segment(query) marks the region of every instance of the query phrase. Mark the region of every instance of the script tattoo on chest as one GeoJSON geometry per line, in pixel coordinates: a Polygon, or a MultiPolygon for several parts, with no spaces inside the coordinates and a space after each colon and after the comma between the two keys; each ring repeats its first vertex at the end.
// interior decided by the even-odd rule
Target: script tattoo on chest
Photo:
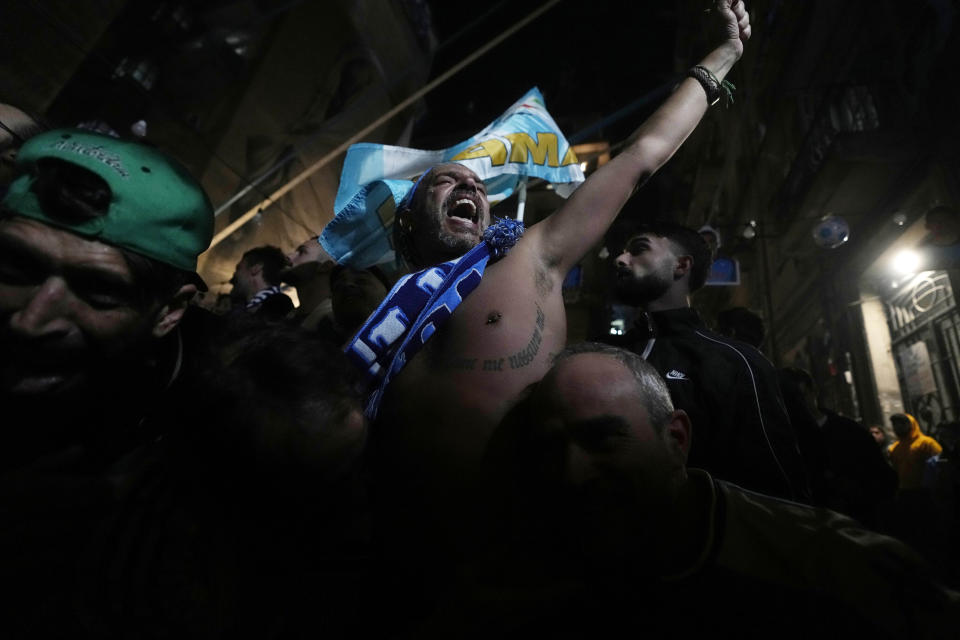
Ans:
{"type": "Polygon", "coordinates": [[[454,358],[447,362],[447,366],[452,369],[471,371],[475,369],[477,358],[454,358]]]}
{"type": "MultiPolygon", "coordinates": [[[[538,354],[543,341],[543,333],[546,317],[540,306],[536,304],[536,318],[532,333],[528,342],[523,348],[513,354],[501,357],[487,358],[445,357],[437,363],[448,369],[462,371],[478,371],[496,373],[503,372],[508,369],[520,369],[530,365],[535,359],[538,354]]],[[[430,350],[438,354],[442,352],[443,348],[437,340],[430,350]]]]}
{"type": "Polygon", "coordinates": [[[508,362],[511,369],[518,369],[527,366],[533,362],[540,348],[542,341],[542,334],[545,324],[545,316],[539,305],[536,305],[537,316],[532,336],[526,346],[521,350],[507,357],[508,362]]]}
{"type": "Polygon", "coordinates": [[[485,371],[502,371],[505,358],[496,358],[494,359],[486,359],[483,361],[482,370],[485,371]]]}

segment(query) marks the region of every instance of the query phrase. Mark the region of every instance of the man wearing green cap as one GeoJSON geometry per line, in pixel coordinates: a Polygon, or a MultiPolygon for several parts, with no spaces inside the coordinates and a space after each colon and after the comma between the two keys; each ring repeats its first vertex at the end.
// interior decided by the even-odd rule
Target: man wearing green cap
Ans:
{"type": "Polygon", "coordinates": [[[80,600],[95,593],[88,578],[101,576],[82,563],[104,549],[117,550],[105,542],[104,532],[121,533],[125,503],[153,514],[156,498],[143,501],[144,479],[163,457],[142,454],[162,441],[171,423],[150,419],[160,406],[170,406],[171,387],[184,367],[184,354],[197,347],[198,340],[185,337],[180,327],[189,300],[203,283],[195,272],[197,255],[209,245],[213,224],[212,208],[202,188],[178,163],[150,147],[77,130],[56,130],[33,137],[19,150],[16,176],[0,206],[0,403],[4,414],[0,438],[0,519],[9,524],[0,533],[0,563],[6,568],[0,585],[8,595],[0,612],[7,637],[57,637],[80,630],[80,600]]]}
{"type": "MultiPolygon", "coordinates": [[[[67,410],[75,419],[94,407],[102,423],[104,400],[113,408],[124,399],[142,401],[141,394],[119,395],[132,385],[140,390],[145,382],[161,389],[172,381],[183,350],[176,331],[189,300],[204,283],[195,272],[197,255],[209,246],[213,221],[210,202],[199,184],[176,162],[152,148],[83,131],[57,130],[35,137],[23,146],[17,159],[19,173],[2,202],[0,218],[0,340],[5,356],[0,363],[0,392],[8,404],[28,408],[39,421],[61,426],[55,415],[67,410]]],[[[31,442],[18,443],[30,450],[64,444],[61,439],[82,440],[82,430],[73,424],[67,433],[31,433],[31,442]]],[[[4,447],[5,453],[12,456],[17,448],[4,447]]]]}
{"type": "Polygon", "coordinates": [[[355,489],[355,462],[365,437],[365,426],[352,380],[340,353],[282,323],[266,329],[245,313],[225,320],[186,305],[203,283],[195,273],[197,255],[209,245],[213,223],[212,209],[200,185],[175,161],[147,146],[80,131],[59,129],[30,139],[18,153],[18,172],[0,212],[0,570],[0,634],[3,638],[296,637],[301,626],[321,635],[353,610],[345,560],[361,554],[362,493],[355,489]],[[317,595],[330,584],[304,567],[334,567],[335,589],[317,595]]]}

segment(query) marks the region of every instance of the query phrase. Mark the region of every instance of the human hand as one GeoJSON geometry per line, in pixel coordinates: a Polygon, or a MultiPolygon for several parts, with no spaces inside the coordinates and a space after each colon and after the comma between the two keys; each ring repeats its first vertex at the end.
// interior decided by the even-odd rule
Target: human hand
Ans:
{"type": "Polygon", "coordinates": [[[738,59],[742,54],[745,42],[750,38],[751,32],[750,17],[742,0],[715,0],[715,13],[718,17],[721,28],[720,29],[722,40],[720,47],[726,47],[735,53],[738,59]]]}

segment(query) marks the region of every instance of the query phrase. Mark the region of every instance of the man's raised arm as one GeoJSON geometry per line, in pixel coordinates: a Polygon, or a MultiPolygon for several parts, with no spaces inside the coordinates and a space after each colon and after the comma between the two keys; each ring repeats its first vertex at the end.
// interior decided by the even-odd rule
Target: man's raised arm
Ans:
{"type": "MultiPolygon", "coordinates": [[[[529,230],[528,235],[539,244],[538,250],[548,266],[562,276],[603,236],[633,191],[649,177],[672,156],[698,124],[709,105],[705,97],[705,89],[696,78],[685,78],[676,90],[633,134],[625,150],[592,175],[575,192],[558,211],[529,230]]],[[[718,82],[722,81],[743,52],[743,44],[750,36],[749,16],[742,0],[717,0],[715,10],[721,18],[722,42],[698,64],[710,71],[718,82]]]]}

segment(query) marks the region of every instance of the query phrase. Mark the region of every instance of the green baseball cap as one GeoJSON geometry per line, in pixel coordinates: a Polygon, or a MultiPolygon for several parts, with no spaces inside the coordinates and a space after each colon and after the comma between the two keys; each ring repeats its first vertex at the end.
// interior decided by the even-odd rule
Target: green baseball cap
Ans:
{"type": "Polygon", "coordinates": [[[121,247],[185,271],[196,272],[198,255],[208,247],[212,237],[214,220],[212,206],[202,187],[180,163],[157,150],[137,142],[122,140],[82,130],[62,129],[47,132],[30,138],[17,153],[17,167],[21,175],[12,182],[2,205],[15,214],[68,230],[79,235],[121,247]],[[113,194],[105,215],[83,220],[69,219],[44,210],[33,187],[37,179],[37,162],[46,158],[55,158],[91,171],[103,179],[113,194]]]}

